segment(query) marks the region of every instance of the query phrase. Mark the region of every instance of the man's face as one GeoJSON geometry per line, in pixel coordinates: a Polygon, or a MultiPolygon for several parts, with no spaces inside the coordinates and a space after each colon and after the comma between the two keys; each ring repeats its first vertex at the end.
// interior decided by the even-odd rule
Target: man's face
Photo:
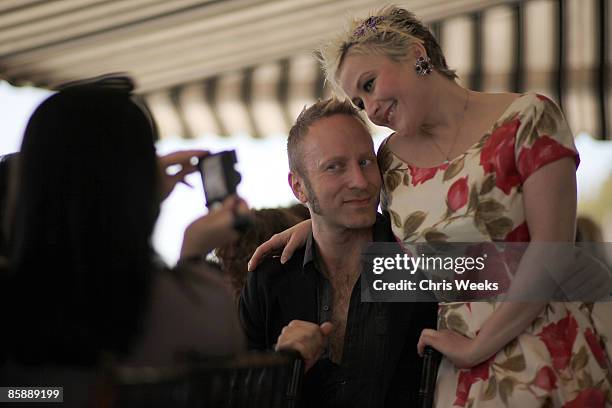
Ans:
{"type": "Polygon", "coordinates": [[[375,222],[381,184],[381,180],[371,137],[364,125],[354,117],[342,114],[337,114],[317,121],[310,127],[301,147],[304,176],[292,175],[292,187],[299,200],[309,204],[314,221],[322,222],[330,226],[355,229],[371,227],[375,222]]]}

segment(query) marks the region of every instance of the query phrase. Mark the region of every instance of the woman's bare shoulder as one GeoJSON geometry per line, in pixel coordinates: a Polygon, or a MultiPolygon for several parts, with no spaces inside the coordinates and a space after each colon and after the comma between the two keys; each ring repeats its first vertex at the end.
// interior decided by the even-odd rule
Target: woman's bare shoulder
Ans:
{"type": "Polygon", "coordinates": [[[472,114],[475,122],[480,124],[481,129],[489,129],[491,125],[497,122],[518,99],[524,96],[524,94],[514,93],[484,93],[477,92],[473,93],[474,107],[472,114]]]}
{"type": "Polygon", "coordinates": [[[526,94],[505,92],[503,93],[480,93],[480,98],[479,102],[483,105],[488,107],[492,110],[502,111],[519,98],[526,94]]]}

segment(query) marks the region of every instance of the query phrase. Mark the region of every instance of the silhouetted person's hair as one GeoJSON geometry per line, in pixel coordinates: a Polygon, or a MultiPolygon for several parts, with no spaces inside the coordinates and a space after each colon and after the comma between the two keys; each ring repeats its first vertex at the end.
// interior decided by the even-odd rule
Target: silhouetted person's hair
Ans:
{"type": "Polygon", "coordinates": [[[14,164],[17,158],[17,153],[5,154],[7,155],[0,156],[0,257],[7,256],[8,247],[7,246],[7,238],[5,235],[6,232],[7,212],[8,197],[9,191],[10,169],[14,164]]]}
{"type": "Polygon", "coordinates": [[[128,92],[87,86],[62,90],[45,100],[32,115],[26,128],[17,169],[17,188],[13,230],[11,236],[11,262],[7,301],[10,311],[4,337],[11,333],[9,350],[12,358],[21,363],[95,364],[103,352],[121,355],[129,351],[140,333],[150,294],[154,259],[150,238],[159,209],[159,177],[154,146],[154,132],[149,118],[132,100],[128,92]]]}

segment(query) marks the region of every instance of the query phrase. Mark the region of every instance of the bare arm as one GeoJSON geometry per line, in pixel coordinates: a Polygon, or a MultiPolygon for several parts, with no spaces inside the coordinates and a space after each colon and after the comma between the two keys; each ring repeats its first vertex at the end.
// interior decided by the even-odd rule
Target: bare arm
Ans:
{"type": "MultiPolygon", "coordinates": [[[[523,204],[532,242],[573,242],[575,232],[576,194],[575,164],[573,158],[564,158],[543,167],[531,175],[523,184],[523,204]]],[[[505,302],[489,317],[474,340],[470,340],[450,330],[424,330],[418,344],[418,350],[421,354],[426,344],[430,345],[446,355],[457,367],[464,368],[473,366],[488,359],[525,330],[542,311],[546,304],[545,302],[524,303],[514,302],[505,302]]],[[[522,270],[517,270],[517,278],[522,270]]]]}
{"type": "Polygon", "coordinates": [[[308,236],[312,230],[311,220],[305,220],[282,232],[274,235],[267,241],[260,245],[256,250],[249,261],[248,266],[248,271],[253,271],[262,260],[271,252],[277,249],[284,247],[280,260],[283,264],[290,259],[296,249],[304,245],[308,236]]]}
{"type": "MultiPolygon", "coordinates": [[[[572,158],[565,158],[543,167],[526,180],[523,186],[523,199],[527,224],[529,228],[532,242],[574,242],[575,234],[576,204],[576,190],[575,163],[572,158]]],[[[476,338],[476,342],[482,349],[482,360],[486,359],[498,351],[527,328],[542,311],[547,303],[527,303],[507,302],[494,312],[484,325],[476,338]]]]}
{"type": "Polygon", "coordinates": [[[209,253],[212,249],[232,242],[236,240],[240,237],[240,233],[234,227],[234,222],[236,214],[249,216],[250,212],[246,203],[241,199],[236,196],[231,196],[225,199],[221,207],[213,210],[192,222],[185,230],[180,255],[180,259],[187,259],[193,257],[201,257],[209,253]]]}

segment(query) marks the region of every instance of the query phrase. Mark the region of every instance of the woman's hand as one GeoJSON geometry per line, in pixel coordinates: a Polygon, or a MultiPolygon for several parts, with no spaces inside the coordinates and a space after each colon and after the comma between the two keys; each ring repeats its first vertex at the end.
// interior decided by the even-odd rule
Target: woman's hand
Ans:
{"type": "Polygon", "coordinates": [[[260,245],[255,251],[248,263],[248,271],[253,271],[262,260],[271,252],[277,249],[284,247],[280,260],[283,264],[290,259],[296,249],[304,245],[308,237],[312,230],[311,220],[305,220],[282,232],[274,235],[267,241],[260,245]]]}
{"type": "Polygon", "coordinates": [[[470,368],[484,361],[489,357],[480,352],[481,348],[477,347],[477,343],[476,339],[470,339],[454,331],[446,329],[441,330],[425,329],[422,332],[417,345],[417,352],[422,356],[426,345],[430,346],[437,350],[449,359],[457,368],[470,368]]]}
{"type": "Polygon", "coordinates": [[[224,200],[222,206],[211,211],[207,214],[195,220],[185,229],[183,243],[180,258],[184,259],[192,257],[199,257],[208,253],[215,248],[232,242],[238,239],[241,234],[234,227],[235,215],[250,216],[250,211],[245,201],[236,196],[231,196],[224,200]]]}
{"type": "Polygon", "coordinates": [[[198,170],[197,164],[192,163],[193,158],[201,158],[207,156],[209,152],[202,150],[186,150],[184,151],[179,151],[158,157],[158,161],[161,174],[161,195],[162,201],[169,196],[176,184],[180,182],[187,184],[184,179],[186,175],[198,170]],[[180,166],[180,170],[172,174],[168,174],[168,168],[172,166],[180,166]]]}

